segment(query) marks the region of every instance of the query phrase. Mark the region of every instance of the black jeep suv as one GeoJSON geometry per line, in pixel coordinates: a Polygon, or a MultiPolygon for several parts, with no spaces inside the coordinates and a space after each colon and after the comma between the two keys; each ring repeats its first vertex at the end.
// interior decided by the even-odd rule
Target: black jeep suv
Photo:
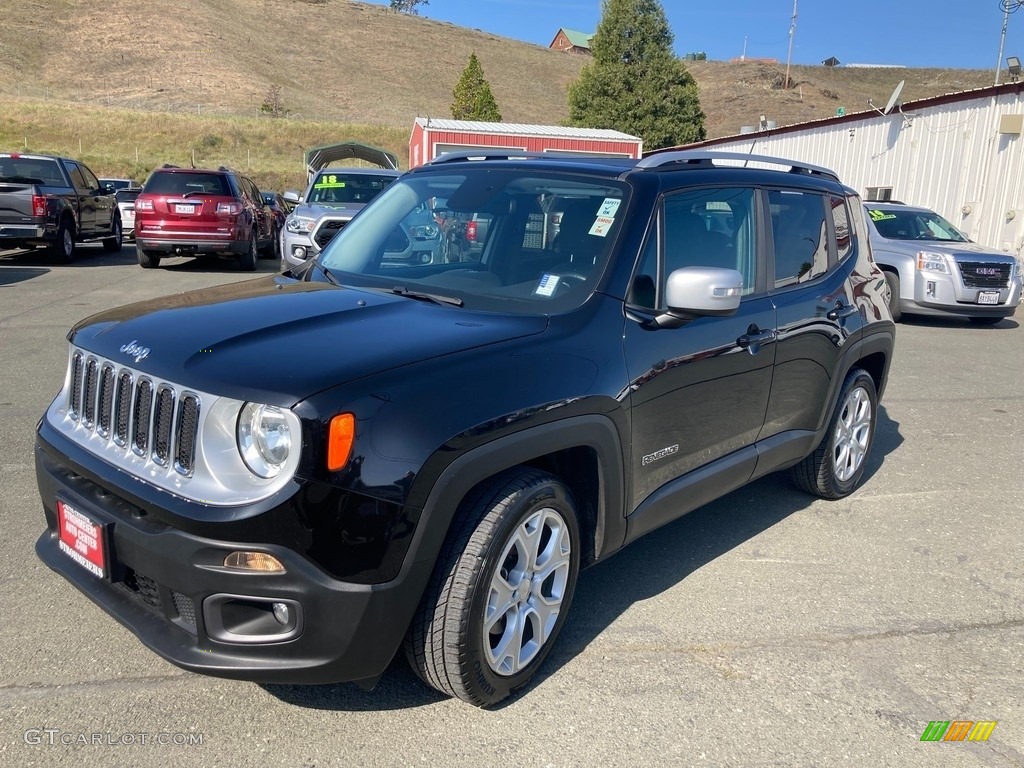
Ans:
{"type": "Polygon", "coordinates": [[[766,473],[790,468],[797,486],[824,499],[854,492],[864,473],[895,342],[885,278],[872,261],[863,207],[856,194],[824,169],[768,158],[692,152],[657,153],[640,160],[506,155],[448,155],[404,175],[357,215],[317,258],[292,272],[112,310],[79,323],[71,332],[66,380],[40,424],[35,457],[47,528],[36,545],[39,556],[169,661],[196,672],[265,682],[373,684],[402,646],[417,673],[434,688],[477,705],[492,705],[532,679],[565,622],[579,571],[656,528],[766,473]],[[470,262],[417,264],[388,257],[424,204],[453,216],[489,221],[478,257],[470,262]]]}

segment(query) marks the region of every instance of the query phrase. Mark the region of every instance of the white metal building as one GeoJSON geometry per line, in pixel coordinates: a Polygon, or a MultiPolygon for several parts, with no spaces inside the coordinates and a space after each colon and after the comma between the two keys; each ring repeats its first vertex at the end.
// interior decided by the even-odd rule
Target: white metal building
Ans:
{"type": "Polygon", "coordinates": [[[743,152],[788,158],[832,168],[846,184],[858,190],[865,199],[890,199],[933,208],[966,233],[973,240],[1022,257],[1024,251],[1024,83],[1008,83],[896,105],[886,116],[874,110],[707,141],[685,147],[743,152]]]}

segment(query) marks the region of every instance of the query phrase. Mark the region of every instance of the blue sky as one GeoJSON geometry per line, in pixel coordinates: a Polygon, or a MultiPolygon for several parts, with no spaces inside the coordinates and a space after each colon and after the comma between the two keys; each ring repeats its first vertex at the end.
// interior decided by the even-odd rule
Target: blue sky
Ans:
{"type": "MultiPolygon", "coordinates": [[[[894,64],[915,67],[944,67],[992,70],[994,77],[1003,19],[998,0],[886,0],[842,2],[835,0],[799,0],[792,56],[794,64],[816,64],[833,55],[844,63],[894,64]]],[[[747,57],[774,58],[786,62],[793,0],[729,0],[725,2],[706,2],[699,0],[661,0],[674,36],[677,54],[702,50],[712,60],[725,60],[742,55],[745,41],[747,57]]],[[[591,33],[600,21],[601,0],[432,0],[420,9],[421,17],[452,23],[540,45],[548,45],[560,26],[591,33]]],[[[1009,15],[1003,65],[1008,54],[1024,58],[1024,6],[1009,15]]],[[[1024,0],[1007,0],[1022,7],[1024,0]]],[[[388,0],[373,0],[377,4],[388,5],[388,0]]]]}

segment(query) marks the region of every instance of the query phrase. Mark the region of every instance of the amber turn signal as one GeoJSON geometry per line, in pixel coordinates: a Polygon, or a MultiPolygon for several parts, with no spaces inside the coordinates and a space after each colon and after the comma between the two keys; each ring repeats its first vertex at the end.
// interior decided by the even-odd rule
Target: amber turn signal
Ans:
{"type": "Polygon", "coordinates": [[[335,416],[331,419],[328,438],[327,465],[328,470],[333,471],[340,470],[348,463],[354,439],[355,427],[355,416],[350,413],[343,413],[335,416]]]}
{"type": "Polygon", "coordinates": [[[260,552],[242,551],[235,551],[225,556],[224,567],[229,568],[250,571],[269,573],[278,573],[286,571],[283,565],[275,556],[260,552]]]}

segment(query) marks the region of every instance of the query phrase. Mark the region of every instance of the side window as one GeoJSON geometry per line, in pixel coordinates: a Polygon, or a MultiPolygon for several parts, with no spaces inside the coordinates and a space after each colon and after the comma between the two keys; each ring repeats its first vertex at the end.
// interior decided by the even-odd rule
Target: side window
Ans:
{"type": "Polygon", "coordinates": [[[86,181],[79,166],[73,163],[69,163],[66,167],[68,171],[74,186],[79,193],[85,193],[89,191],[89,186],[86,181]]]}
{"type": "Polygon", "coordinates": [[[86,185],[90,189],[100,189],[101,186],[96,176],[87,168],[83,166],[78,166],[86,185]]]}
{"type": "Polygon", "coordinates": [[[706,188],[690,190],[666,197],[663,207],[664,255],[663,283],[672,271],[684,267],[714,267],[734,269],[740,272],[744,279],[744,296],[753,293],[756,285],[756,240],[755,197],[753,188],[706,188]]]}
{"type": "Polygon", "coordinates": [[[841,262],[852,252],[852,237],[850,215],[844,198],[830,195],[829,199],[836,240],[837,256],[837,261],[841,262]]]}
{"type": "Polygon", "coordinates": [[[791,190],[771,190],[768,194],[771,213],[775,260],[774,286],[778,288],[815,279],[825,274],[829,266],[825,214],[824,197],[816,193],[791,190]]]}

